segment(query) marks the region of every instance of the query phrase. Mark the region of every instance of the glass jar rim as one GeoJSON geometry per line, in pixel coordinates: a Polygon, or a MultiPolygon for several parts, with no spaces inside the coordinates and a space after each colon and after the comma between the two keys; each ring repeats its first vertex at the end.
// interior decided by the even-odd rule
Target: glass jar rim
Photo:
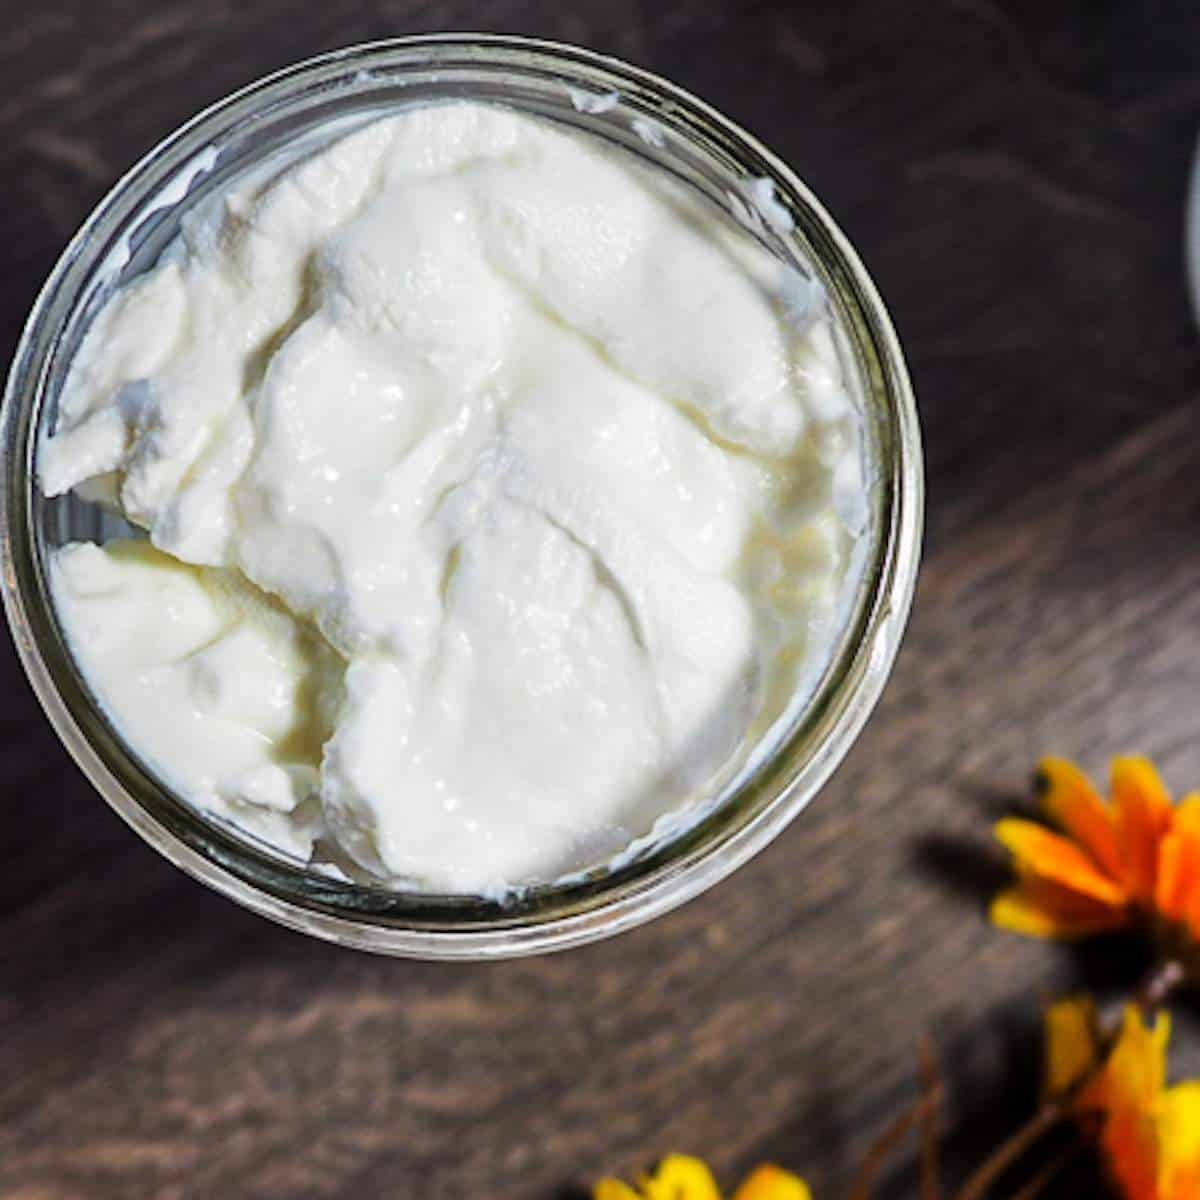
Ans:
{"type": "Polygon", "coordinates": [[[436,959],[496,959],[568,948],[620,932],[669,911],[718,882],[770,842],[809,802],[848,751],[883,689],[912,603],[923,521],[923,473],[915,403],[901,351],[885,307],[849,242],[805,185],[753,136],[666,79],[591,51],[557,43],[505,36],[445,34],[377,41],[308,59],[249,85],[213,105],[161,141],[124,175],[93,211],[62,255],[37,298],[14,357],[0,417],[0,461],[4,468],[0,523],[5,608],[22,663],[60,739],[102,796],[144,839],[186,872],[266,917],[339,944],[402,956],[436,959]],[[811,700],[766,763],[737,796],[662,849],[595,880],[555,884],[510,902],[463,901],[339,882],[273,859],[148,782],[140,788],[87,727],[88,697],[75,690],[51,628],[33,518],[33,453],[50,360],[59,334],[114,230],[139,212],[201,150],[266,109],[314,93],[352,96],[411,70],[537,73],[562,87],[602,96],[612,93],[681,136],[702,138],[738,163],[746,176],[769,177],[795,219],[808,253],[818,260],[853,323],[866,403],[878,403],[890,454],[878,464],[882,506],[875,555],[865,566],[857,607],[811,700]]]}

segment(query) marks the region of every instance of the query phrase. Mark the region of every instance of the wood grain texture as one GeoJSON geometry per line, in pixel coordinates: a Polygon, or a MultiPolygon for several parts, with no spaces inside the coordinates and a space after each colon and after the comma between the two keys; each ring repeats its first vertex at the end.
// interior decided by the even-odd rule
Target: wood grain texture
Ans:
{"type": "MultiPolygon", "coordinates": [[[[676,914],[609,943],[549,959],[478,967],[406,964],[339,951],[273,927],[190,882],[133,837],[89,789],[43,721],[7,644],[0,654],[0,742],[8,813],[0,828],[0,1195],[7,1197],[558,1197],[604,1170],[632,1171],[670,1148],[703,1150],[729,1178],[766,1155],[804,1170],[821,1200],[842,1195],[864,1147],[914,1091],[916,1037],[933,1033],[951,1078],[948,1155],[956,1171],[1019,1120],[1033,1100],[1037,994],[1085,982],[1107,994],[1141,966],[1130,947],[1073,955],[988,930],[980,908],[997,874],[987,823],[1023,786],[1035,756],[1052,747],[1100,770],[1109,754],[1133,747],[1156,755],[1175,786],[1200,784],[1196,699],[1200,694],[1200,355],[1182,276],[1182,204],[1200,112],[1200,12],[1194,4],[956,0],[910,3],[599,0],[349,0],[336,4],[258,0],[0,0],[1,344],[9,352],[37,287],[72,230],[124,166],[199,107],[268,70],[335,45],[404,32],[483,28],[571,39],[666,73],[753,129],[807,177],[858,246],[895,314],[915,378],[927,441],[930,499],[927,554],[911,629],[883,704],[844,766],[804,819],[738,875],[676,914]]],[[[1178,1067],[1200,1072],[1200,1027],[1183,1013],[1178,1067]]],[[[912,1196],[912,1176],[898,1173],[886,1194],[912,1196]]],[[[1080,1176],[1061,1195],[1091,1195],[1080,1176]]]]}

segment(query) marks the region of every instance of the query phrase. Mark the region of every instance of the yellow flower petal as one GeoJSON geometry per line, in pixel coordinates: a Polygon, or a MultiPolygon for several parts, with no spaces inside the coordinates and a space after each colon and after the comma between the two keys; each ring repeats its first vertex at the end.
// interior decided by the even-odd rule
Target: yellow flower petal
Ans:
{"type": "Polygon", "coordinates": [[[997,823],[994,830],[996,837],[1010,850],[1021,872],[1035,874],[1103,904],[1121,908],[1129,897],[1121,884],[1103,874],[1074,843],[1034,822],[1016,818],[1006,818],[997,823]]]}
{"type": "Polygon", "coordinates": [[[713,1176],[707,1165],[700,1159],[690,1156],[674,1154],[664,1158],[653,1175],[644,1177],[641,1181],[641,1188],[645,1200],[721,1200],[720,1193],[713,1176]]]}
{"type": "Polygon", "coordinates": [[[594,1183],[592,1190],[592,1200],[640,1200],[638,1193],[629,1185],[618,1179],[605,1177],[594,1183]]]}
{"type": "Polygon", "coordinates": [[[1200,792],[1191,792],[1183,796],[1175,808],[1172,823],[1172,830],[1184,832],[1188,836],[1200,839],[1200,792]]]}
{"type": "Polygon", "coordinates": [[[1170,1016],[1165,1012],[1157,1012],[1153,1026],[1147,1026],[1137,1005],[1127,1004],[1124,1009],[1122,1027],[1108,1060],[1105,1072],[1112,1094],[1131,1104],[1151,1110],[1157,1103],[1165,1087],[1166,1071],[1166,1053],[1170,1032],[1170,1016]]]}
{"type": "Polygon", "coordinates": [[[771,1164],[763,1164],[756,1169],[742,1184],[735,1194],[734,1200],[811,1200],[811,1193],[805,1182],[797,1176],[771,1164]]]}
{"type": "Polygon", "coordinates": [[[1163,1097],[1159,1120],[1159,1136],[1161,1151],[1159,1178],[1160,1200],[1193,1200],[1200,1195],[1200,1081],[1192,1081],[1169,1088],[1163,1097]]]}
{"type": "Polygon", "coordinates": [[[1100,1050],[1096,1033],[1097,1019],[1094,1002],[1089,997],[1070,997],[1051,1004],[1044,1014],[1045,1044],[1044,1089],[1046,1096],[1060,1097],[1096,1068],[1099,1062],[1100,1050]]]}
{"type": "Polygon", "coordinates": [[[1112,790],[1117,833],[1123,855],[1125,883],[1139,900],[1150,901],[1155,896],[1160,843],[1170,830],[1173,810],[1171,798],[1152,763],[1144,757],[1115,758],[1112,764],[1112,790]]]}
{"type": "Polygon", "coordinates": [[[1111,807],[1099,794],[1086,774],[1070,761],[1055,757],[1046,757],[1039,762],[1036,777],[1042,804],[1048,816],[1082,847],[1110,877],[1120,878],[1122,863],[1111,807]]]}

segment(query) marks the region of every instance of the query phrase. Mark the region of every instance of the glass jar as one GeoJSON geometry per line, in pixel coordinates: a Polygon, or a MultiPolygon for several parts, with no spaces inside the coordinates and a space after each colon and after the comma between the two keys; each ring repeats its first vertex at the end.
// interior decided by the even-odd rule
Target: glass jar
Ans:
{"type": "Polygon", "coordinates": [[[909,611],[916,576],[923,508],[923,477],[914,400],[899,346],[883,304],[851,246],[802,182],[755,139],[700,101],[656,76],[582,49],[521,39],[449,35],[379,42],[312,59],[258,82],[213,106],[155,147],[118,182],[67,247],[34,306],[11,368],[2,418],[3,496],[0,514],[6,609],[18,650],[39,699],[67,748],[108,803],[149,843],[190,874],[255,911],[297,929],[344,945],[398,955],[439,959],[499,958],[566,948],[619,932],[664,913],[716,883],[770,841],[806,806],[845,754],[882,691],[909,611]],[[47,553],[67,539],[104,537],[106,517],[71,498],[43,499],[34,482],[34,459],[40,430],[52,426],[65,373],[88,323],[111,290],[149,268],[177,232],[181,215],[255,163],[337,121],[451,98],[498,102],[615,142],[727,209],[747,178],[769,178],[793,222],[759,222],[758,237],[777,258],[814,268],[829,297],[864,408],[865,454],[873,472],[866,558],[845,624],[810,698],[696,823],[617,866],[572,880],[537,886],[502,902],[391,889],[333,878],[277,854],[176,797],[127,747],[92,696],[66,645],[48,590],[47,553]]]}

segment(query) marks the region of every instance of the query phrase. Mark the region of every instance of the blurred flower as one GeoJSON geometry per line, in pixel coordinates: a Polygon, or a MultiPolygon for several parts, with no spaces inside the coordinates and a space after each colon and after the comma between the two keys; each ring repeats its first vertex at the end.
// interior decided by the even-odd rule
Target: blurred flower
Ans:
{"type": "MultiPolygon", "coordinates": [[[[721,1194],[707,1165],[698,1158],[681,1155],[669,1155],[652,1174],[643,1176],[636,1188],[612,1178],[601,1179],[593,1188],[593,1200],[721,1200],[721,1194]]],[[[811,1200],[811,1194],[806,1184],[798,1177],[770,1164],[759,1167],[746,1179],[735,1193],[732,1200],[811,1200]]]]}
{"type": "Polygon", "coordinates": [[[990,918],[999,926],[1034,936],[1067,938],[1123,928],[1146,916],[1166,924],[1170,931],[1200,943],[1200,794],[1191,794],[1176,807],[1151,762],[1138,756],[1114,759],[1111,770],[1111,801],[1102,798],[1082,770],[1064,759],[1046,758],[1038,766],[1037,785],[1047,817],[1063,831],[1055,832],[1034,821],[1012,818],[999,821],[994,832],[1011,853],[1018,880],[993,900],[990,918]]]}
{"type": "Polygon", "coordinates": [[[1166,1054],[1170,1019],[1162,1012],[1148,1028],[1137,1005],[1127,1005],[1117,1035],[1106,1038],[1100,1029],[1092,1000],[1074,996],[1051,1005],[1046,1014],[1045,1085],[1048,1101],[1066,1105],[1098,1143],[1107,1169],[1127,1200],[1193,1200],[1200,1195],[1200,1080],[1166,1087],[1166,1054]]]}

